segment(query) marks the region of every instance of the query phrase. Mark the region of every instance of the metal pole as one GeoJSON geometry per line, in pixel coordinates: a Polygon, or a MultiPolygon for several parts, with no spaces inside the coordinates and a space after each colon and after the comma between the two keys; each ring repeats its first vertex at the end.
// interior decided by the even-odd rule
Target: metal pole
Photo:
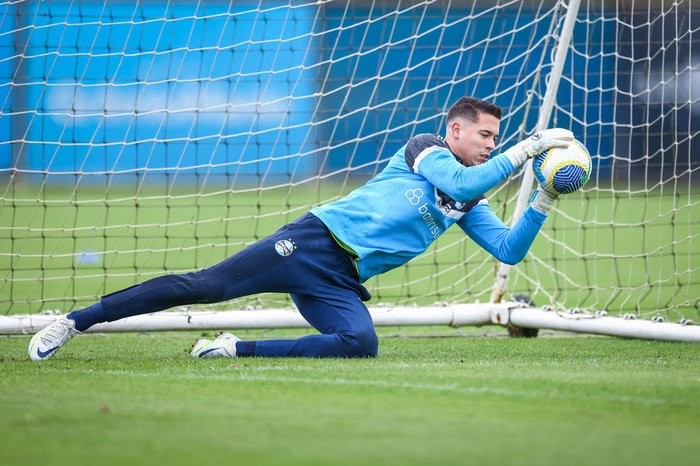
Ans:
{"type": "MultiPolygon", "coordinates": [[[[576,18],[580,4],[580,0],[570,0],[568,10],[562,27],[560,40],[558,44],[553,62],[552,70],[543,101],[538,117],[538,121],[535,130],[542,130],[548,127],[554,105],[556,101],[556,95],[572,36],[576,18]]],[[[512,224],[516,223],[521,217],[528,205],[534,179],[534,175],[531,164],[527,162],[519,191],[515,210],[513,216],[512,224]]],[[[511,266],[501,263],[498,269],[491,296],[491,303],[499,303],[505,294],[511,266]]]]}

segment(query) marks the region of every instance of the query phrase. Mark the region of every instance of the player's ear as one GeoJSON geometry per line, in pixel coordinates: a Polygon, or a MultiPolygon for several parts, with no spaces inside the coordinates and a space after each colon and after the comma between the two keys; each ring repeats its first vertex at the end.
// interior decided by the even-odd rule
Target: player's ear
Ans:
{"type": "Polygon", "coordinates": [[[458,119],[454,119],[449,125],[449,130],[453,138],[459,138],[462,127],[458,119]]]}

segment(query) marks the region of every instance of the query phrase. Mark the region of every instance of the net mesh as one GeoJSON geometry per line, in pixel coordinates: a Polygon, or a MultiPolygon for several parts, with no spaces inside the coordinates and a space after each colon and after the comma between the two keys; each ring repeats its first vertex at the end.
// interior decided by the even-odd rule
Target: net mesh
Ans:
{"type": "MultiPolygon", "coordinates": [[[[294,2],[23,2],[1,4],[0,41],[0,295],[6,314],[33,313],[55,308],[65,312],[91,303],[104,294],[165,273],[190,271],[214,264],[317,205],[337,199],[378,172],[410,136],[426,132],[443,134],[445,112],[451,103],[465,94],[488,99],[504,108],[501,146],[507,147],[534,130],[567,6],[554,1],[294,2]]],[[[700,295],[700,243],[697,238],[700,107],[698,31],[700,15],[689,2],[583,2],[579,10],[550,125],[570,128],[594,156],[593,175],[583,190],[560,200],[528,257],[510,272],[509,293],[529,295],[539,304],[692,318],[700,295]]],[[[456,228],[442,236],[426,254],[395,270],[366,282],[375,303],[417,304],[488,301],[497,264],[456,228]]],[[[493,208],[508,222],[512,214],[519,176],[487,195],[493,208]]],[[[222,305],[226,308],[290,305],[284,295],[261,295],[222,305]]]]}

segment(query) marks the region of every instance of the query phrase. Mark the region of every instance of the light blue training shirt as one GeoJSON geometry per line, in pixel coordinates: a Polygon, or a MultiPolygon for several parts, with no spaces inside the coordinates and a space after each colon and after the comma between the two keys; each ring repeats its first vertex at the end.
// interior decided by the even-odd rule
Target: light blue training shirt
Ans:
{"type": "Polygon", "coordinates": [[[354,254],[361,282],[406,263],[423,252],[442,234],[456,222],[472,240],[502,262],[514,265],[525,256],[547,216],[529,205],[519,221],[510,229],[495,214],[484,197],[485,193],[508,178],[515,168],[507,156],[497,155],[480,165],[466,166],[450,150],[444,138],[431,134],[422,134],[414,137],[393,156],[384,170],[366,184],[341,199],[312,209],[311,213],[320,219],[343,246],[354,254]]]}

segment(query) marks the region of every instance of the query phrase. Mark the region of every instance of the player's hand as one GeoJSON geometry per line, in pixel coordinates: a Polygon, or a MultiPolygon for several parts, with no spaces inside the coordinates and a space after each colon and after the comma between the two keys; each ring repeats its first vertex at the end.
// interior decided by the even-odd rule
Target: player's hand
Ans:
{"type": "Polygon", "coordinates": [[[538,189],[534,191],[531,200],[531,204],[533,208],[539,211],[544,214],[548,214],[558,196],[557,194],[541,186],[538,186],[538,189]]]}
{"type": "Polygon", "coordinates": [[[520,166],[526,161],[554,147],[567,147],[570,142],[575,138],[571,131],[560,128],[553,128],[537,132],[504,152],[504,153],[511,161],[516,168],[520,166]]]}

